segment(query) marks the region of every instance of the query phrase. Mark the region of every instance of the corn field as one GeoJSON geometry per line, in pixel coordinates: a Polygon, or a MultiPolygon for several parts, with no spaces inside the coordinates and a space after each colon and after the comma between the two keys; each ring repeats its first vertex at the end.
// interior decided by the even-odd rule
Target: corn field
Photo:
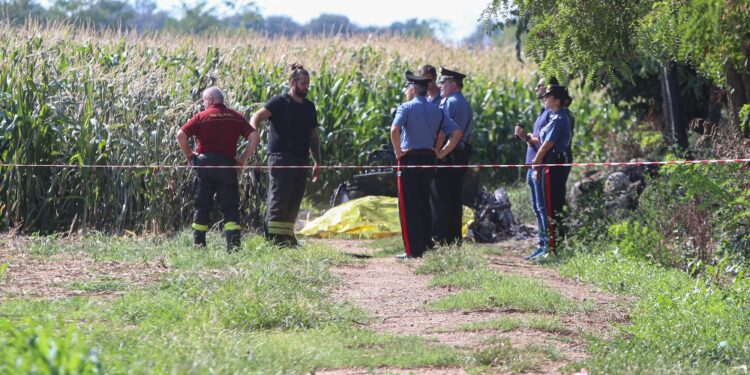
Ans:
{"type": "MultiPolygon", "coordinates": [[[[427,63],[455,68],[469,74],[464,91],[475,112],[474,161],[484,163],[522,163],[525,145],[512,138],[512,126],[520,122],[530,128],[540,108],[531,90],[536,79],[534,66],[516,61],[512,50],[453,48],[428,40],[412,40],[390,37],[272,39],[242,32],[200,36],[162,33],[153,35],[99,31],[62,24],[43,25],[31,22],[19,27],[0,22],[0,164],[181,165],[185,162],[174,140],[177,129],[199,109],[201,91],[212,84],[225,90],[228,105],[249,117],[273,96],[288,91],[286,65],[299,60],[312,74],[310,98],[317,105],[324,164],[362,164],[367,152],[389,143],[389,130],[396,107],[402,100],[403,71],[427,63]]],[[[173,231],[190,222],[192,187],[190,170],[169,168],[118,169],[114,168],[25,168],[0,166],[0,229],[44,233],[85,229],[120,233],[124,231],[173,231]]],[[[264,199],[265,173],[247,170],[241,174],[242,207],[247,227],[259,225],[264,199]]],[[[579,91],[573,106],[582,133],[619,119],[610,109],[588,99],[591,95],[579,91]]],[[[309,187],[308,198],[315,202],[325,202],[334,188],[356,171],[325,171],[322,185],[309,187]]],[[[517,170],[482,171],[482,181],[497,183],[517,178],[517,170]]],[[[261,149],[253,163],[264,164],[265,156],[261,149]]],[[[264,125],[261,135],[263,149],[266,138],[264,125]]]]}

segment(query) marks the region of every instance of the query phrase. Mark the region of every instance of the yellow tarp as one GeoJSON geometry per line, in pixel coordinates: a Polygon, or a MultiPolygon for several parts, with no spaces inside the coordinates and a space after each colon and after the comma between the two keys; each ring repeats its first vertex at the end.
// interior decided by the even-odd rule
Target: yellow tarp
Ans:
{"type": "MultiPolygon", "coordinates": [[[[370,238],[370,239],[401,235],[401,229],[398,208],[397,197],[368,196],[344,203],[329,210],[322,216],[308,223],[299,233],[305,236],[324,238],[370,238]]],[[[469,207],[463,207],[463,235],[467,234],[469,222],[473,220],[473,212],[469,207]]]]}

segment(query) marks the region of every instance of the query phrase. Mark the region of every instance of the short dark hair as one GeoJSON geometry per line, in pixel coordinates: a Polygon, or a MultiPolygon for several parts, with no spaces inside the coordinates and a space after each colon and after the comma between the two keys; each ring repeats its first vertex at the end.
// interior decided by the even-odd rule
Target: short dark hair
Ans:
{"type": "Polygon", "coordinates": [[[427,94],[428,90],[426,86],[421,85],[417,84],[413,84],[414,88],[415,87],[417,97],[418,96],[424,96],[427,94]]]}
{"type": "Polygon", "coordinates": [[[423,65],[419,68],[419,73],[422,77],[426,74],[430,74],[433,78],[437,78],[437,71],[435,67],[431,65],[427,64],[423,65]]]}
{"type": "Polygon", "coordinates": [[[296,82],[299,77],[303,75],[309,77],[309,71],[305,70],[302,64],[295,62],[290,65],[291,74],[290,75],[290,80],[292,80],[296,82]]]}
{"type": "Polygon", "coordinates": [[[559,83],[556,77],[555,76],[551,76],[549,79],[548,85],[559,85],[559,83]]]}

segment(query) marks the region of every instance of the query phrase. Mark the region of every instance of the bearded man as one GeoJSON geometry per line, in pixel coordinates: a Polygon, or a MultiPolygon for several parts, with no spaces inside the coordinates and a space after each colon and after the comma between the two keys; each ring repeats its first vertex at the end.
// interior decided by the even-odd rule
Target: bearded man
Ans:
{"type": "Polygon", "coordinates": [[[320,176],[320,140],[317,132],[318,124],[315,104],[306,98],[309,91],[310,75],[301,64],[295,63],[290,66],[291,73],[289,79],[290,91],[269,100],[264,107],[254,114],[249,123],[256,131],[262,121],[270,120],[271,124],[268,139],[269,185],[267,199],[267,213],[264,233],[267,239],[283,247],[296,247],[298,243],[293,232],[302,199],[305,192],[308,168],[277,168],[287,166],[308,166],[310,155],[314,163],[312,170],[312,182],[316,183],[320,176]]]}

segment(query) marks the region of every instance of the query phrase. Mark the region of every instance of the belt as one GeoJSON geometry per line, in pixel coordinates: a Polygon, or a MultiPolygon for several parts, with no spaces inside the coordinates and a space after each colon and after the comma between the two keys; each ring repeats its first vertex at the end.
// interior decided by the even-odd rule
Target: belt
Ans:
{"type": "Polygon", "coordinates": [[[201,156],[208,165],[236,165],[234,158],[221,154],[213,152],[206,152],[198,155],[197,157],[198,161],[201,161],[201,156]]]}
{"type": "Polygon", "coordinates": [[[408,153],[408,154],[419,155],[424,155],[435,156],[435,154],[434,150],[430,149],[417,149],[413,150],[409,150],[408,153]]]}

